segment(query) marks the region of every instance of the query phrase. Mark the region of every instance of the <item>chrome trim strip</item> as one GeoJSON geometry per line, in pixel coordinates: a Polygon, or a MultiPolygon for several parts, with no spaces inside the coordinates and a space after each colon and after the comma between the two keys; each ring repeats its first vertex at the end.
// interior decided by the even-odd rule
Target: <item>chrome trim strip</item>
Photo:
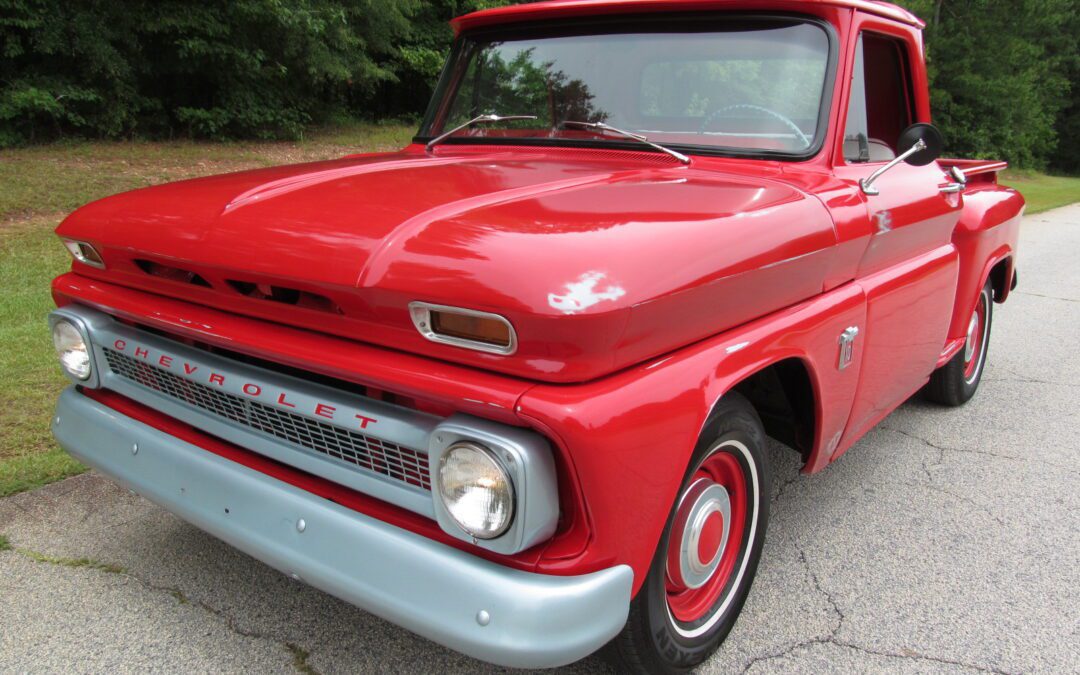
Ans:
{"type": "Polygon", "coordinates": [[[501,355],[511,355],[516,352],[518,342],[516,332],[512,324],[503,316],[489,312],[417,301],[409,303],[410,316],[417,330],[429,341],[445,344],[472,350],[501,355]],[[506,347],[439,334],[433,331],[430,314],[432,310],[494,320],[501,322],[508,328],[510,343],[506,347]]]}
{"type": "Polygon", "coordinates": [[[552,576],[507,568],[351,510],[182,441],[103,406],[69,387],[60,397],[52,429],[61,446],[77,458],[199,528],[280,571],[449,648],[506,667],[545,668],[566,665],[590,654],[616,636],[627,620],[634,573],[625,563],[580,576],[552,576]]]}

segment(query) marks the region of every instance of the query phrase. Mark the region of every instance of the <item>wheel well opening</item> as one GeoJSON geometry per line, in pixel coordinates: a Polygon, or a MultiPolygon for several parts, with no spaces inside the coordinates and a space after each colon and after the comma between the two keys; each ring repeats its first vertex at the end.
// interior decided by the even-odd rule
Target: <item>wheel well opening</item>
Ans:
{"type": "Polygon", "coordinates": [[[735,390],[747,398],[755,408],[768,435],[778,441],[800,452],[804,460],[808,459],[813,447],[815,436],[815,406],[814,393],[809,374],[803,362],[795,357],[776,363],[752,375],[736,385],[735,390]]]}
{"type": "Polygon", "coordinates": [[[989,277],[992,288],[994,300],[998,302],[1003,302],[1010,289],[1008,276],[1010,264],[1010,258],[1006,258],[996,263],[990,272],[989,277]]]}

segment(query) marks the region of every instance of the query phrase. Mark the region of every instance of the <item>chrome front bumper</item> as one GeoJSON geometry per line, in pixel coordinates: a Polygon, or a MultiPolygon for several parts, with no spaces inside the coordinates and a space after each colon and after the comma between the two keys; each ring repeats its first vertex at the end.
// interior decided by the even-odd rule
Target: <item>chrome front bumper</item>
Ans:
{"type": "Polygon", "coordinates": [[[624,564],[582,576],[551,576],[509,569],[358,513],[192,445],[119,413],[69,388],[60,397],[52,429],[61,446],[75,457],[209,533],[285,573],[450,648],[499,665],[525,668],[558,667],[589,655],[618,633],[626,621],[633,579],[632,569],[624,564]]]}

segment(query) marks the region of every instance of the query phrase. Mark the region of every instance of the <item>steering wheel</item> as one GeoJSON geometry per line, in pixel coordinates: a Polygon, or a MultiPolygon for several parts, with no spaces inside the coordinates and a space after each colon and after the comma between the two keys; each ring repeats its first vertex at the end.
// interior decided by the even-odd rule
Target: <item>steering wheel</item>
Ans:
{"type": "Polygon", "coordinates": [[[801,149],[809,148],[811,145],[811,139],[789,118],[773,110],[761,106],[750,104],[733,104],[718,109],[706,116],[701,125],[698,132],[700,134],[705,134],[708,127],[712,122],[724,113],[728,111],[742,109],[751,110],[763,113],[780,121],[793,131],[796,136],[803,144],[801,149]]]}

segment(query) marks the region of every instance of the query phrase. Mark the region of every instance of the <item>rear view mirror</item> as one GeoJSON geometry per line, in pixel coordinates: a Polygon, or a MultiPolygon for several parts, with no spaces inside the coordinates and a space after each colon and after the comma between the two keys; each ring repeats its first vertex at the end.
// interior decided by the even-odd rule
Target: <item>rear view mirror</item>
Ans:
{"type": "Polygon", "coordinates": [[[924,166],[934,161],[940,156],[943,144],[942,135],[933,125],[922,123],[915,123],[901,133],[897,143],[898,156],[887,164],[875,171],[867,178],[860,181],[860,185],[864,193],[868,195],[877,195],[881,192],[874,186],[874,182],[882,175],[901,162],[914,166],[924,166]]]}
{"type": "Polygon", "coordinates": [[[917,123],[910,126],[900,134],[897,144],[898,151],[907,164],[915,166],[924,166],[936,160],[942,154],[943,140],[940,131],[932,125],[924,123],[917,123]],[[922,148],[910,154],[906,154],[915,146],[921,141],[922,148]]]}

